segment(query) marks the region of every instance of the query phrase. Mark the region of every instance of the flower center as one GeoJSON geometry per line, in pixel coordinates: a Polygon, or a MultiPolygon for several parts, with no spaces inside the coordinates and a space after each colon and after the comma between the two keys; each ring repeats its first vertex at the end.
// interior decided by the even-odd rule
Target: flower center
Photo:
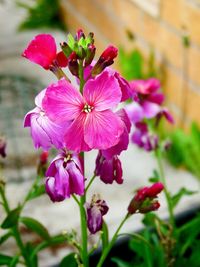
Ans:
{"type": "Polygon", "coordinates": [[[71,155],[70,154],[66,155],[66,157],[64,158],[64,162],[67,163],[70,159],[71,161],[71,155]]]}
{"type": "Polygon", "coordinates": [[[88,113],[90,113],[93,109],[95,107],[90,106],[89,104],[85,104],[83,108],[83,112],[88,113]]]}
{"type": "Polygon", "coordinates": [[[39,115],[40,113],[40,116],[45,116],[45,112],[44,111],[40,111],[39,115]]]}

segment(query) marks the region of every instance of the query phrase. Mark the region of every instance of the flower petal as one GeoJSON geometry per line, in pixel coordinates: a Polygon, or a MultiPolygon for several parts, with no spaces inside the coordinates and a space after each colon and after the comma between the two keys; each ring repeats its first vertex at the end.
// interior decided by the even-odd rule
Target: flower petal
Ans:
{"type": "Polygon", "coordinates": [[[86,144],[86,143],[84,139],[84,125],[86,118],[87,115],[83,114],[85,113],[81,113],[72,123],[67,130],[64,137],[64,142],[67,148],[67,149],[72,150],[78,153],[82,151],[88,151],[92,149],[86,144]]]}
{"type": "Polygon", "coordinates": [[[68,163],[66,168],[69,174],[70,178],[70,193],[72,194],[74,193],[79,195],[83,195],[84,193],[84,177],[82,173],[81,173],[79,169],[73,161],[72,161],[68,163]]]}
{"type": "Polygon", "coordinates": [[[122,95],[119,85],[119,84],[114,76],[110,76],[108,72],[103,72],[94,79],[88,80],[85,85],[83,93],[84,97],[85,98],[87,103],[92,106],[95,106],[95,109],[100,111],[102,110],[109,109],[113,108],[120,102],[122,95]]]}
{"type": "Polygon", "coordinates": [[[83,99],[80,93],[67,81],[63,78],[56,83],[51,85],[48,87],[42,104],[45,111],[50,119],[55,120],[58,122],[68,121],[72,120],[78,116],[82,107],[83,107],[83,99]]]}
{"type": "Polygon", "coordinates": [[[47,34],[40,34],[36,36],[35,37],[31,42],[30,42],[28,46],[24,51],[22,55],[31,61],[42,66],[43,68],[48,69],[52,63],[52,62],[56,57],[56,45],[55,40],[51,35],[47,34]]]}
{"type": "Polygon", "coordinates": [[[119,142],[120,137],[124,130],[124,126],[123,123],[119,117],[111,111],[109,110],[102,111],[100,112],[93,110],[92,112],[88,114],[85,124],[84,135],[85,141],[91,148],[96,149],[106,149],[111,147],[115,145],[119,142]]]}

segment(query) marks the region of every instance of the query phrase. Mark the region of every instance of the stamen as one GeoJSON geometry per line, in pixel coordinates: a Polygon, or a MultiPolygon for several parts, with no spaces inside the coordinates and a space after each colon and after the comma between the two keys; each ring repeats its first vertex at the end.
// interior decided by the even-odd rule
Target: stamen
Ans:
{"type": "Polygon", "coordinates": [[[83,112],[88,113],[90,113],[93,109],[93,107],[87,104],[85,104],[83,110],[83,112]]]}

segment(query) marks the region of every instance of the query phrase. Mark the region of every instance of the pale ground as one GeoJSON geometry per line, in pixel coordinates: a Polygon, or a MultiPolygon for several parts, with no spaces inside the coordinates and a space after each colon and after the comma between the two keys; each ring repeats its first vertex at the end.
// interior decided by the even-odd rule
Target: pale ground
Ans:
{"type": "MultiPolygon", "coordinates": [[[[110,208],[109,213],[104,217],[111,228],[112,233],[118,224],[120,219],[125,215],[127,206],[131,198],[134,189],[146,185],[148,180],[156,166],[155,160],[151,154],[143,152],[131,145],[128,151],[123,153],[121,157],[123,163],[124,175],[124,185],[119,185],[115,184],[111,185],[106,185],[100,182],[98,178],[94,183],[92,187],[92,193],[99,193],[107,202],[110,208]]],[[[19,56],[29,40],[33,37],[36,32],[28,32],[16,34],[16,27],[23,13],[22,11],[13,7],[12,1],[5,1],[5,4],[0,4],[0,73],[8,73],[24,75],[28,77],[33,77],[38,79],[46,85],[55,80],[51,73],[44,71],[37,66],[32,64],[19,56]]],[[[48,228],[51,233],[57,233],[64,230],[69,230],[72,228],[79,230],[79,219],[78,210],[74,203],[71,199],[64,202],[55,204],[51,203],[46,195],[28,204],[24,211],[24,215],[31,216],[39,220],[48,228]]],[[[165,164],[167,183],[172,193],[176,193],[178,189],[184,186],[191,190],[199,190],[199,184],[190,173],[180,170],[174,169],[166,163],[165,164]]],[[[15,171],[11,170],[5,172],[6,176],[10,175],[14,177],[7,185],[7,193],[10,199],[11,206],[14,208],[28,190],[31,181],[27,178],[23,183],[17,183],[15,176],[15,171]]],[[[189,209],[199,204],[199,193],[191,197],[185,197],[180,203],[176,209],[176,213],[189,209]]],[[[53,265],[66,252],[62,251],[60,253],[52,254],[46,253],[41,256],[40,267],[53,265]]],[[[137,215],[129,220],[124,227],[122,232],[133,231],[141,227],[140,221],[141,216],[137,215]]],[[[27,138],[20,143],[20,138],[19,141],[20,150],[24,153],[35,154],[30,137],[28,137],[28,131],[22,128],[22,131],[27,131],[27,138]]],[[[91,177],[94,169],[95,158],[96,152],[87,154],[86,159],[87,165],[90,169],[86,171],[87,177],[91,177]]],[[[160,197],[161,207],[159,211],[162,217],[167,217],[166,202],[162,193],[160,197]]],[[[27,168],[22,171],[22,176],[26,177],[34,176],[34,169],[27,168]]],[[[14,244],[9,244],[9,247],[1,247],[0,251],[5,251],[9,254],[14,248],[14,244]]],[[[54,34],[58,39],[58,41],[64,38],[59,32],[54,34]]],[[[8,152],[13,154],[13,149],[8,146],[8,152]]],[[[23,119],[21,117],[21,124],[17,127],[22,127],[23,119]]],[[[2,214],[0,214],[0,221],[2,221],[2,214]]]]}

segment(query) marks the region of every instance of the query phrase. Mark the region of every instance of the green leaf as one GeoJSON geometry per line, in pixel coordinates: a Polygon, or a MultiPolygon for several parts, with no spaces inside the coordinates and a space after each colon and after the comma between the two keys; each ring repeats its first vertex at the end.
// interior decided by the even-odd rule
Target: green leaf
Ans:
{"type": "Polygon", "coordinates": [[[59,245],[60,244],[66,243],[66,236],[62,234],[58,235],[56,235],[52,237],[49,237],[51,238],[42,242],[34,248],[33,253],[32,251],[31,258],[32,258],[40,251],[48,247],[55,246],[59,245]]]}
{"type": "Polygon", "coordinates": [[[196,191],[192,191],[187,189],[183,187],[183,188],[180,189],[178,193],[173,196],[172,195],[172,199],[171,197],[173,207],[174,207],[178,204],[182,197],[188,195],[192,195],[198,192],[196,191]]]}
{"type": "Polygon", "coordinates": [[[50,239],[50,236],[47,229],[38,221],[35,219],[28,217],[21,217],[20,219],[20,223],[21,222],[29,229],[36,233],[41,237],[46,240],[50,239]]]}
{"type": "Polygon", "coordinates": [[[114,257],[110,260],[113,260],[111,261],[117,264],[117,267],[132,267],[133,266],[132,263],[129,263],[122,260],[118,258],[114,257]]]}
{"type": "Polygon", "coordinates": [[[64,257],[59,265],[59,267],[76,267],[78,266],[76,261],[75,258],[75,253],[70,253],[70,254],[64,257]]]}
{"type": "Polygon", "coordinates": [[[102,241],[102,250],[104,250],[107,246],[109,242],[109,234],[107,224],[104,222],[103,221],[102,233],[101,237],[102,241]]]}
{"type": "Polygon", "coordinates": [[[11,211],[10,212],[3,222],[1,226],[1,228],[6,229],[10,228],[16,225],[18,221],[20,213],[20,207],[17,208],[11,211]]]}
{"type": "Polygon", "coordinates": [[[67,37],[69,47],[73,50],[74,50],[75,41],[73,36],[70,34],[68,34],[67,37]]]}
{"type": "Polygon", "coordinates": [[[45,185],[43,184],[41,185],[37,185],[33,190],[28,196],[26,200],[28,200],[26,201],[34,199],[44,194],[45,192],[45,185]]]}
{"type": "Polygon", "coordinates": [[[12,236],[12,233],[10,231],[8,232],[2,236],[0,238],[0,245],[4,243],[8,238],[12,236]]]}
{"type": "Polygon", "coordinates": [[[16,255],[16,256],[12,258],[12,260],[9,265],[9,267],[13,267],[17,266],[17,264],[19,260],[20,256],[18,255],[16,255]]]}
{"type": "Polygon", "coordinates": [[[0,265],[5,265],[3,266],[8,265],[12,262],[12,257],[2,254],[0,254],[0,265]]]}

